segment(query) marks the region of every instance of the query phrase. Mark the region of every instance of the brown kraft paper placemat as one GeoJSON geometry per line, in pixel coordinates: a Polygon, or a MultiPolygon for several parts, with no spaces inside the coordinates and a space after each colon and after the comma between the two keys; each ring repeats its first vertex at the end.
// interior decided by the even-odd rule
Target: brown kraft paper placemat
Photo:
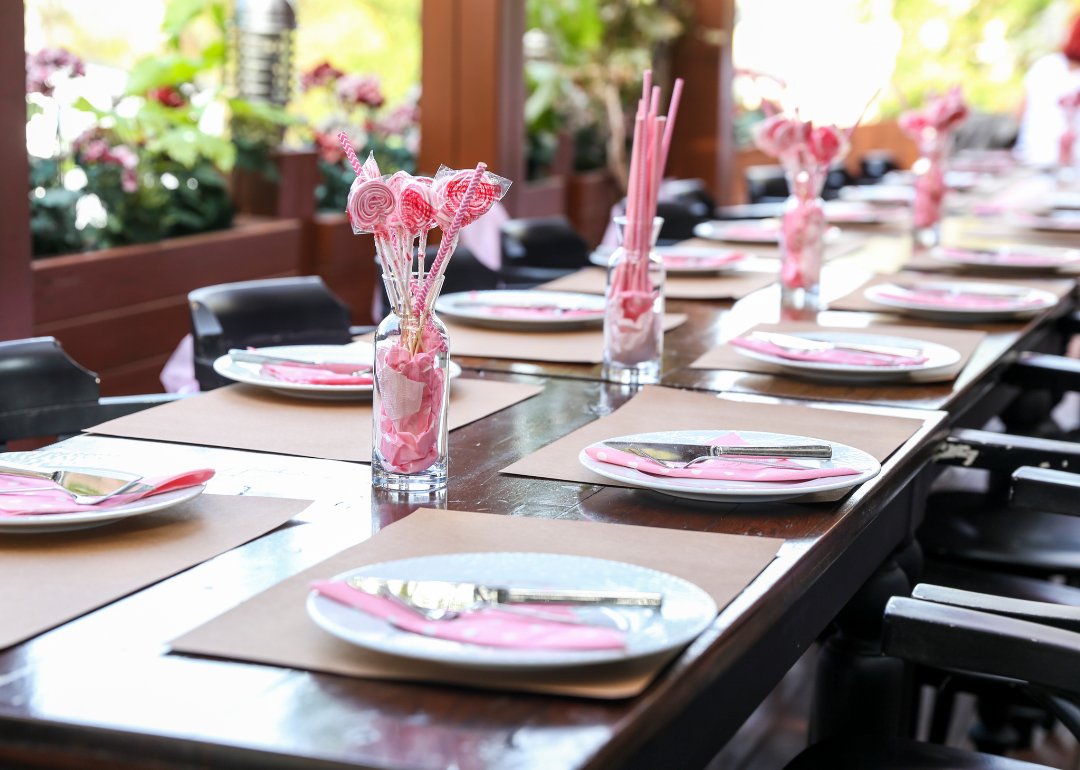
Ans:
{"type": "MultiPolygon", "coordinates": [[[[773,283],[779,278],[776,272],[733,272],[720,276],[687,277],[667,276],[665,283],[665,297],[669,299],[723,299],[738,300],[773,283]]],[[[606,269],[599,267],[589,267],[538,287],[543,290],[603,295],[606,288],[606,269]]]]}
{"type": "MultiPolygon", "coordinates": [[[[445,323],[449,334],[452,355],[489,358],[566,363],[594,364],[603,362],[603,330],[599,329],[559,332],[519,332],[498,330],[457,324],[445,323]]],[[[670,331],[685,322],[688,317],[684,314],[665,314],[663,320],[664,332],[670,331]]]]}
{"type": "Polygon", "coordinates": [[[853,292],[841,298],[828,303],[830,310],[838,310],[868,312],[896,312],[896,308],[890,308],[871,301],[864,297],[864,291],[871,286],[887,283],[894,283],[898,285],[909,285],[922,281],[962,280],[973,282],[1019,286],[1048,291],[1056,295],[1059,299],[1064,297],[1076,287],[1075,279],[1036,279],[1024,278],[973,277],[964,279],[922,274],[911,272],[901,272],[893,275],[876,275],[853,292]]]}
{"type": "MultiPolygon", "coordinates": [[[[985,332],[975,330],[884,325],[873,325],[865,328],[833,327],[821,326],[812,322],[784,322],[777,324],[758,324],[739,336],[745,336],[753,331],[788,333],[797,333],[817,331],[846,331],[855,334],[876,334],[895,337],[904,337],[948,346],[958,351],[962,356],[957,363],[936,374],[931,379],[897,380],[901,384],[910,384],[914,382],[942,382],[954,380],[964,368],[985,336],[985,332]]],[[[798,376],[793,372],[778,366],[741,355],[734,346],[726,343],[708,351],[692,364],[690,368],[699,369],[740,371],[785,376],[798,376]]],[[[880,387],[883,383],[873,383],[866,386],[874,388],[880,387]]],[[[858,387],[858,383],[847,383],[853,387],[858,387]]]]}
{"type": "Polygon", "coordinates": [[[312,501],[264,497],[203,494],[195,499],[170,509],[144,514],[88,530],[33,534],[7,534],[0,536],[0,649],[14,645],[248,542],[280,526],[308,507],[312,501]]]}
{"type": "MultiPolygon", "coordinates": [[[[503,469],[502,473],[597,485],[633,487],[595,474],[580,464],[578,457],[581,450],[593,443],[629,434],[682,429],[709,430],[745,430],[783,433],[844,443],[866,452],[882,462],[922,427],[923,420],[813,408],[807,406],[766,404],[726,400],[713,395],[656,386],[646,386],[621,407],[610,414],[590,423],[503,469]]],[[[844,496],[848,490],[840,490],[832,500],[844,496]]]]}
{"type": "MultiPolygon", "coordinates": [[[[90,428],[87,432],[105,435],[266,452],[315,458],[367,463],[371,461],[373,415],[371,402],[331,402],[289,397],[255,386],[235,384],[119,418],[90,428]]],[[[452,382],[449,405],[449,430],[461,427],[540,393],[543,387],[487,380],[458,378],[452,382]]]]}
{"type": "Polygon", "coordinates": [[[553,520],[464,512],[421,509],[385,528],[367,540],[279,584],[172,642],[173,651],[244,660],[356,677],[458,684],[486,688],[608,699],[633,697],[643,691],[672,656],[573,670],[530,673],[473,671],[387,655],[351,645],[319,629],[306,614],[305,603],[309,583],[367,564],[429,555],[484,552],[534,552],[584,556],[621,561],[673,574],[698,585],[723,609],[772,561],[784,540],[777,539],[578,521],[553,520]]]}

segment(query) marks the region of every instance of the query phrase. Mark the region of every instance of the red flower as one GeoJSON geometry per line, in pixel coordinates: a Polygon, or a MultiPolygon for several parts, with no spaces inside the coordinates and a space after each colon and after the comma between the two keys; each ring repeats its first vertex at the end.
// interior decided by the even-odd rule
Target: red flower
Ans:
{"type": "Polygon", "coordinates": [[[374,108],[381,107],[385,100],[381,92],[379,78],[372,76],[349,75],[340,78],[337,82],[336,91],[339,100],[348,105],[354,105],[365,104],[374,108]]]}
{"type": "Polygon", "coordinates": [[[334,133],[323,133],[315,130],[315,140],[320,157],[328,163],[333,164],[339,163],[345,159],[346,155],[339,141],[334,133]]]}
{"type": "Polygon", "coordinates": [[[182,107],[186,102],[184,95],[174,87],[168,86],[163,86],[158,88],[150,89],[146,94],[146,98],[153,101],[156,101],[167,107],[176,108],[182,107]]]}
{"type": "Polygon", "coordinates": [[[344,75],[343,72],[335,68],[326,61],[324,61],[311,70],[301,75],[301,85],[303,92],[315,87],[320,87],[328,85],[336,81],[344,75]]]}

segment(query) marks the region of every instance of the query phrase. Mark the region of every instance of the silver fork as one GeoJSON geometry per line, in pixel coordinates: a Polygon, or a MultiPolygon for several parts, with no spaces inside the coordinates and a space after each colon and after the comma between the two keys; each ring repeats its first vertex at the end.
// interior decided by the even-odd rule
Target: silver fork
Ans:
{"type": "Polygon", "coordinates": [[[401,606],[418,614],[426,620],[433,621],[448,621],[456,618],[463,614],[490,607],[498,610],[536,619],[579,625],[584,625],[583,621],[575,617],[570,617],[542,611],[515,607],[505,604],[495,604],[488,602],[475,602],[459,610],[454,610],[439,608],[431,609],[418,606],[407,601],[385,589],[381,587],[380,595],[393,601],[401,606]]]}

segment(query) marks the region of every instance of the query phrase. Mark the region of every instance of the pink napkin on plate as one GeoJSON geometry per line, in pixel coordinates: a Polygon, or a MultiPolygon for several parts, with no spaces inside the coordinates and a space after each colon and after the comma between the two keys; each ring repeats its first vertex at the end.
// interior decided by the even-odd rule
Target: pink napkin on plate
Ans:
{"type": "Polygon", "coordinates": [[[776,345],[768,341],[745,337],[738,337],[729,341],[731,345],[791,360],[861,366],[898,366],[919,365],[930,359],[923,357],[911,357],[838,349],[811,351],[793,350],[776,345]]]}
{"type": "MultiPolygon", "coordinates": [[[[534,618],[490,608],[462,614],[451,620],[431,621],[387,598],[368,594],[339,581],[318,581],[311,584],[312,589],[330,599],[386,620],[396,627],[418,634],[458,642],[494,647],[527,649],[590,650],[625,649],[626,635],[619,630],[596,626],[573,624],[534,618]]],[[[543,612],[573,616],[569,608],[544,605],[543,612]]]]}
{"type": "Polygon", "coordinates": [[[778,242],[779,238],[779,228],[771,228],[740,226],[722,227],[719,231],[720,239],[735,240],[743,240],[759,242],[778,242]]]}
{"type": "Polygon", "coordinates": [[[362,369],[367,365],[359,364],[324,363],[326,364],[306,366],[287,364],[265,364],[261,366],[262,371],[281,381],[297,384],[352,386],[373,385],[373,378],[368,366],[368,373],[354,375],[350,373],[362,369]],[[341,368],[347,371],[341,372],[341,368]]]}
{"type": "MultiPolygon", "coordinates": [[[[717,458],[697,463],[689,468],[667,468],[656,462],[628,453],[596,445],[585,448],[586,455],[597,461],[628,467],[653,475],[677,478],[696,478],[731,481],[767,482],[798,482],[835,476],[856,475],[860,472],[850,468],[811,468],[783,458],[748,457],[747,459],[789,466],[791,470],[717,458]]],[[[733,432],[707,442],[707,445],[734,446],[746,446],[747,442],[733,432]]]]}
{"type": "Polygon", "coordinates": [[[1038,267],[1042,266],[1055,267],[1080,261],[1080,256],[1064,254],[1036,254],[1014,251],[984,252],[955,248],[942,248],[941,253],[950,257],[967,263],[978,264],[994,264],[1038,267]]]}
{"type": "Polygon", "coordinates": [[[998,296],[959,293],[955,294],[913,288],[904,293],[881,291],[878,296],[899,301],[916,303],[932,307],[998,310],[1013,310],[1041,305],[1041,299],[1030,297],[1026,298],[1022,295],[1000,297],[998,296]]]}
{"type": "Polygon", "coordinates": [[[720,251],[712,254],[704,255],[689,253],[683,253],[669,251],[663,253],[662,257],[665,267],[673,269],[688,268],[704,269],[711,268],[719,268],[748,258],[752,255],[745,252],[733,251],[720,251]]]}
{"type": "Polygon", "coordinates": [[[28,477],[0,474],[0,506],[0,518],[20,515],[89,512],[105,510],[136,501],[145,497],[203,484],[214,476],[215,471],[211,469],[199,469],[169,476],[163,476],[144,479],[142,483],[146,487],[137,492],[117,495],[96,505],[82,505],[75,503],[72,497],[51,481],[28,477]],[[12,493],[7,490],[39,488],[56,486],[56,491],[49,490],[23,493],[12,493]]]}

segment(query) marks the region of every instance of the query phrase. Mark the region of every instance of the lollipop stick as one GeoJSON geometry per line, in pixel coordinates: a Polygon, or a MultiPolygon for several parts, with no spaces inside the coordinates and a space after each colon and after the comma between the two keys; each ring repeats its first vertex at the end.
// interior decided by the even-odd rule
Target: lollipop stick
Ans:
{"type": "Polygon", "coordinates": [[[345,132],[341,131],[336,135],[343,148],[355,172],[358,177],[362,175],[362,165],[358,159],[350,142],[345,132]]]}

